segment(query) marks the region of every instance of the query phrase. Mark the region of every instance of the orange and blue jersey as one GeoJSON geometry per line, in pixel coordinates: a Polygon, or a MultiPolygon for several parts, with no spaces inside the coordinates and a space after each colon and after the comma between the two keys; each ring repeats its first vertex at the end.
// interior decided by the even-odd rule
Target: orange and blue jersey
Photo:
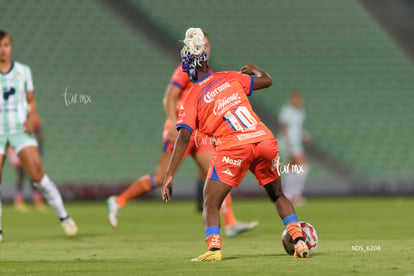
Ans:
{"type": "MultiPolygon", "coordinates": [[[[181,89],[179,97],[177,101],[176,106],[177,116],[179,112],[179,108],[185,96],[192,86],[193,84],[186,73],[182,71],[182,66],[183,65],[179,64],[174,71],[170,79],[169,84],[176,86],[181,89]]],[[[166,139],[166,136],[169,128],[171,124],[171,122],[167,117],[167,119],[164,124],[164,127],[162,136],[164,141],[163,150],[165,152],[172,152],[173,147],[173,143],[172,143],[166,139]]]]}
{"type": "MultiPolygon", "coordinates": [[[[179,108],[183,103],[183,101],[193,85],[192,81],[188,77],[187,73],[182,71],[182,65],[180,64],[175,70],[171,78],[169,83],[176,86],[180,88],[181,90],[176,106],[177,110],[177,115],[179,112],[179,108]]],[[[186,155],[196,153],[210,152],[214,151],[214,147],[211,143],[209,137],[199,132],[196,133],[194,132],[191,138],[190,145],[187,150],[186,155]]],[[[163,152],[173,152],[174,143],[170,141],[166,138],[167,133],[171,123],[171,122],[168,118],[164,124],[163,137],[164,142],[163,147],[163,152]]]]}
{"type": "Polygon", "coordinates": [[[181,94],[180,92],[179,98],[177,102],[177,115],[179,111],[178,108],[179,108],[188,92],[193,85],[193,84],[186,73],[182,71],[182,66],[180,63],[175,70],[171,78],[169,83],[178,87],[181,89],[181,94]]]}
{"type": "MultiPolygon", "coordinates": [[[[169,84],[176,86],[181,89],[179,97],[177,100],[176,106],[177,116],[179,112],[179,108],[183,102],[183,100],[192,86],[193,86],[193,84],[186,73],[182,71],[182,66],[181,64],[176,67],[170,79],[169,84]]],[[[172,146],[169,141],[165,138],[167,134],[169,128],[171,124],[171,120],[167,119],[164,124],[163,135],[164,142],[164,146],[163,151],[171,151],[172,153],[172,146]],[[171,148],[168,150],[166,149],[171,148]]]]}
{"type": "Polygon", "coordinates": [[[260,119],[253,110],[247,96],[251,95],[254,84],[254,77],[234,71],[225,71],[227,72],[209,73],[199,80],[192,86],[180,108],[180,112],[177,122],[177,129],[185,128],[192,133],[196,128],[206,135],[213,137],[217,148],[229,148],[245,144],[255,143],[269,138],[273,138],[273,134],[260,120],[260,119]]]}

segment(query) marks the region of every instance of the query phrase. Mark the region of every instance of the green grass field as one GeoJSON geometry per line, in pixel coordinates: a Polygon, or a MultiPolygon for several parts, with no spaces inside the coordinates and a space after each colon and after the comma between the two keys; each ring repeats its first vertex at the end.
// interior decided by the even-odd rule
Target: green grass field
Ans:
{"type": "Polygon", "coordinates": [[[310,199],[306,205],[296,209],[300,219],[312,223],[318,231],[319,245],[317,252],[308,259],[296,259],[284,253],[280,240],[283,226],[272,205],[265,199],[234,199],[234,211],[241,220],[259,220],[261,225],[255,230],[232,239],[223,237],[223,261],[215,263],[191,263],[190,259],[206,250],[200,214],[196,213],[193,201],[176,200],[166,203],[155,200],[133,201],[122,210],[118,229],[113,230],[106,221],[106,206],[104,202],[81,203],[70,203],[66,206],[79,226],[79,235],[73,239],[65,237],[52,210],[48,209],[46,213],[40,213],[34,210],[26,214],[17,213],[10,204],[3,207],[3,226],[6,240],[0,245],[0,275],[297,275],[414,275],[414,242],[412,212],[414,208],[414,197],[384,198],[346,198],[310,199]]]}

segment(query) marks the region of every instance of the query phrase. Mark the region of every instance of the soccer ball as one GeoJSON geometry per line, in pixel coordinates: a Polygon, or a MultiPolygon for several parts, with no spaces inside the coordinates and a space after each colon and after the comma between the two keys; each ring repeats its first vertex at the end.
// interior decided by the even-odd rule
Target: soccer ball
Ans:
{"type": "MultiPolygon", "coordinates": [[[[302,230],[303,236],[307,245],[309,249],[309,253],[311,254],[316,250],[318,243],[318,236],[315,228],[310,224],[302,221],[298,223],[300,223],[302,230]]],[[[281,238],[282,244],[285,250],[289,255],[293,255],[295,251],[294,244],[294,243],[291,237],[286,229],[282,232],[281,238]]]]}

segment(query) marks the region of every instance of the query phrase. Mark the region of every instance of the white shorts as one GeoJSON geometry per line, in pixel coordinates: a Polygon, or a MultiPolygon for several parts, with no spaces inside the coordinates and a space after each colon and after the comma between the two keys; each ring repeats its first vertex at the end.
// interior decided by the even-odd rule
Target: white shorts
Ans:
{"type": "Polygon", "coordinates": [[[21,131],[14,134],[8,134],[0,135],[0,155],[5,155],[7,150],[7,146],[10,145],[14,150],[17,155],[23,148],[24,148],[28,146],[38,146],[38,144],[33,134],[29,134],[25,132],[21,131]]]}

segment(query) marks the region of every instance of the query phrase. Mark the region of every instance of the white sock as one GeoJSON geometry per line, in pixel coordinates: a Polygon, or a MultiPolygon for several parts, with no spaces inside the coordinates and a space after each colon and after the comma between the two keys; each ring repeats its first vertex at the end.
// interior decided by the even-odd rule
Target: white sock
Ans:
{"type": "Polygon", "coordinates": [[[40,190],[50,206],[54,209],[60,219],[62,219],[68,217],[68,213],[66,211],[64,207],[62,198],[56,186],[49,178],[46,174],[45,174],[39,183],[34,183],[34,186],[38,188],[40,190]]]}

